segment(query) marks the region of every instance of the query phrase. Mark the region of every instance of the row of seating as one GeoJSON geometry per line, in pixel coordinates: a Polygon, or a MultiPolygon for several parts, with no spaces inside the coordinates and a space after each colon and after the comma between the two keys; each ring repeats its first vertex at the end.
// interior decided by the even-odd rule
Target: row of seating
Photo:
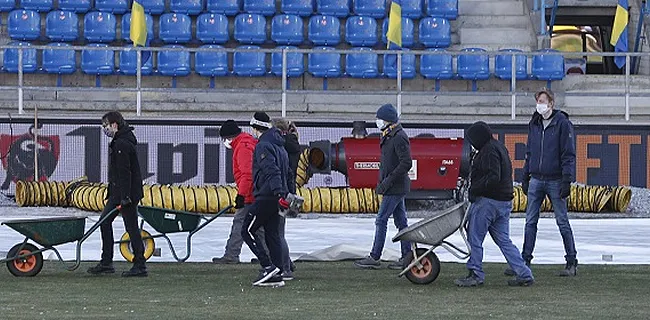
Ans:
{"type": "MultiPolygon", "coordinates": [[[[441,54],[421,55],[419,72],[424,78],[440,80],[459,78],[469,80],[486,80],[491,76],[488,55],[457,55],[457,72],[453,72],[453,56],[445,53],[444,49],[433,48],[426,51],[441,52],[441,54]]],[[[230,72],[228,65],[228,54],[224,52],[196,52],[194,69],[190,65],[190,51],[162,51],[157,54],[157,73],[166,76],[188,76],[192,69],[202,76],[215,77],[227,76],[230,72]]],[[[397,77],[397,68],[394,55],[383,55],[383,73],[379,73],[378,56],[369,48],[353,48],[361,53],[345,55],[346,65],[345,74],[356,78],[397,77]]],[[[516,57],[515,71],[517,79],[561,80],[564,76],[564,61],[561,55],[546,54],[534,56],[532,63],[532,75],[528,76],[527,57],[522,55],[516,57]]],[[[308,72],[316,77],[335,78],[344,75],[341,65],[341,54],[329,52],[336,49],[329,47],[315,47],[316,52],[308,54],[308,72]]],[[[234,53],[232,73],[239,76],[262,76],[267,75],[266,52],[239,51],[234,53]]],[[[81,68],[84,73],[99,75],[115,74],[115,53],[111,50],[84,50],[81,55],[81,68]]],[[[42,70],[48,73],[69,74],[76,72],[76,56],[74,50],[58,50],[51,49],[42,51],[42,70]]],[[[495,75],[502,79],[511,79],[512,71],[512,52],[521,52],[514,49],[505,49],[495,59],[495,75]]],[[[287,53],[287,73],[289,77],[299,77],[305,73],[303,53],[287,53]]],[[[119,52],[119,73],[131,75],[136,73],[136,52],[132,50],[119,52]]],[[[30,43],[12,43],[27,47],[23,52],[23,73],[38,72],[37,49],[29,49],[30,43]]],[[[416,58],[414,54],[404,54],[402,61],[402,77],[408,79],[416,77],[416,58]]],[[[18,71],[18,49],[6,49],[4,53],[3,70],[14,73],[18,71]]],[[[282,76],[282,53],[271,53],[271,73],[276,76],[282,76]]],[[[141,72],[145,75],[154,74],[153,59],[148,59],[141,72]]],[[[462,52],[486,52],[479,48],[465,48],[462,52]]],[[[65,43],[53,43],[49,46],[63,47],[70,45],[65,43]]],[[[256,46],[241,46],[240,49],[260,49],[256,46]]],[[[217,45],[206,45],[202,48],[223,48],[217,45]]],[[[106,44],[90,44],[94,47],[106,47],[106,44]]],[[[169,48],[183,48],[178,45],[168,45],[169,48]]],[[[548,49],[542,52],[556,52],[548,49]]]]}
{"type": "MultiPolygon", "coordinates": [[[[342,17],[353,15],[363,15],[378,18],[385,18],[387,11],[386,0],[281,0],[279,11],[276,7],[276,0],[206,0],[205,6],[203,0],[171,0],[167,9],[165,0],[139,0],[147,13],[157,15],[167,12],[172,12],[193,15],[197,15],[203,12],[209,12],[234,16],[242,12],[261,14],[267,16],[271,16],[277,13],[294,14],[302,16],[309,16],[314,13],[342,17]]],[[[14,9],[23,9],[47,12],[55,9],[66,10],[82,13],[94,10],[109,12],[116,14],[124,14],[130,10],[130,0],[94,0],[94,7],[90,0],[58,0],[58,7],[54,8],[54,0],[21,0],[18,6],[15,0],[0,0],[0,11],[10,11],[14,9]]],[[[401,12],[404,17],[417,19],[424,15],[443,17],[454,20],[458,15],[458,0],[401,0],[401,12]]]]}
{"type": "MultiPolygon", "coordinates": [[[[341,35],[351,46],[375,46],[378,42],[378,34],[381,34],[381,40],[385,44],[389,19],[384,19],[381,32],[378,32],[378,24],[375,18],[364,16],[356,16],[348,18],[345,24],[345,31],[341,33],[341,22],[337,17],[317,15],[310,18],[308,24],[307,41],[316,45],[337,46],[341,41],[341,35]]],[[[85,14],[83,36],[89,42],[109,43],[117,40],[117,17],[111,13],[95,11],[85,14]]],[[[45,22],[45,36],[51,41],[73,41],[79,39],[79,20],[76,13],[69,11],[52,11],[47,14],[45,22]]],[[[271,19],[271,40],[280,45],[298,45],[306,42],[303,18],[297,15],[277,15],[271,19]]],[[[231,39],[228,18],[221,14],[206,13],[198,17],[196,25],[196,39],[204,43],[223,44],[231,39]]],[[[166,43],[187,43],[193,40],[191,18],[185,14],[168,13],[159,17],[159,39],[166,43]]],[[[444,48],[451,45],[451,27],[448,19],[436,17],[426,17],[419,21],[418,43],[426,47],[444,48]]],[[[264,16],[257,14],[240,14],[234,21],[234,39],[243,44],[261,44],[267,41],[267,21],[264,16]]],[[[37,12],[29,10],[15,10],[10,13],[8,21],[8,33],[13,40],[35,40],[41,38],[41,19],[37,12]]],[[[407,48],[416,45],[414,34],[414,21],[408,18],[402,18],[402,45],[407,48]]],[[[127,13],[121,17],[121,39],[129,42],[131,14],[127,13]]],[[[148,28],[148,39],[156,39],[154,32],[154,22],[152,16],[147,14],[146,21],[148,28]]]]}

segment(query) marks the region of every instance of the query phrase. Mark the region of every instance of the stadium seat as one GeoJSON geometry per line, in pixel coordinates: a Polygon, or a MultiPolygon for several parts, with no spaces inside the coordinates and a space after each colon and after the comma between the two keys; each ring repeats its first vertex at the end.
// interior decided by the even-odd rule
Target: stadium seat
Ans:
{"type": "MultiPolygon", "coordinates": [[[[120,51],[119,56],[119,73],[126,75],[137,75],[137,51],[128,49],[120,51]]],[[[153,72],[153,59],[150,55],[149,58],[144,63],[141,68],[141,75],[151,75],[153,72]]],[[[130,46],[126,48],[134,48],[130,46]]],[[[142,56],[141,59],[145,59],[142,56]]]]}
{"type": "Polygon", "coordinates": [[[235,16],[239,14],[241,6],[241,0],[207,0],[207,10],[213,13],[224,14],[228,16],[235,16]]]}
{"type": "MultiPolygon", "coordinates": [[[[414,42],[414,23],[412,19],[402,17],[402,47],[407,48],[413,46],[414,42]]],[[[382,40],[384,44],[387,44],[386,34],[388,30],[389,19],[384,19],[382,27],[382,40]]]]}
{"type": "MultiPolygon", "coordinates": [[[[81,64],[81,68],[83,72],[87,74],[100,75],[109,75],[114,73],[115,65],[115,58],[113,50],[83,50],[82,53],[81,64]]],[[[88,47],[107,47],[107,44],[89,44],[88,47]]]]}
{"type": "Polygon", "coordinates": [[[353,3],[353,11],[356,15],[367,16],[380,19],[386,16],[386,0],[354,0],[353,3]]]}
{"type": "Polygon", "coordinates": [[[144,8],[145,13],[153,15],[159,15],[163,13],[165,11],[166,7],[165,0],[140,0],[138,1],[144,8]]]}
{"type": "MultiPolygon", "coordinates": [[[[378,58],[377,54],[373,53],[362,53],[356,54],[346,54],[346,74],[354,78],[375,78],[379,75],[378,66],[378,58]]],[[[365,52],[372,52],[373,50],[369,48],[359,47],[361,48],[353,48],[350,50],[365,52]]]]}
{"type": "MultiPolygon", "coordinates": [[[[194,69],[199,75],[207,77],[227,76],[229,72],[228,63],[228,57],[226,52],[210,52],[202,51],[200,52],[196,52],[195,57],[195,67],[194,69]]],[[[222,46],[209,44],[201,46],[201,48],[223,48],[222,46]]]]}
{"type": "MultiPolygon", "coordinates": [[[[121,39],[130,42],[131,13],[127,13],[122,16],[121,27],[121,39]]],[[[147,41],[153,40],[155,38],[154,34],[153,17],[149,14],[145,14],[145,17],[147,29],[147,41]]]]}
{"type": "MultiPolygon", "coordinates": [[[[487,54],[481,55],[465,55],[462,54],[458,55],[457,68],[457,73],[462,79],[471,80],[486,80],[490,77],[489,66],[489,57],[487,54]]],[[[470,52],[475,53],[486,52],[486,49],[476,48],[466,48],[461,50],[461,52],[470,52]]]]}
{"type": "MultiPolygon", "coordinates": [[[[36,49],[27,48],[22,51],[22,63],[23,73],[31,73],[35,72],[38,68],[37,59],[37,53],[36,49]]],[[[3,59],[3,69],[8,72],[14,73],[18,73],[18,57],[19,49],[10,49],[8,48],[4,50],[3,59]]],[[[6,45],[30,47],[32,45],[27,42],[11,42],[6,45]]]]}
{"type": "Polygon", "coordinates": [[[7,30],[10,37],[15,40],[35,40],[40,37],[41,23],[40,15],[36,11],[19,9],[10,12],[8,17],[7,30]]]}
{"type": "Polygon", "coordinates": [[[427,3],[427,8],[426,8],[428,16],[445,18],[451,20],[455,20],[458,16],[458,0],[428,0],[427,3]]]}
{"type": "Polygon", "coordinates": [[[116,38],[116,17],[111,13],[94,11],[86,14],[84,18],[84,36],[88,41],[95,42],[113,42],[116,38]]]}
{"type": "Polygon", "coordinates": [[[95,0],[94,9],[99,11],[108,12],[115,14],[123,14],[129,10],[129,1],[125,0],[95,0]]]}
{"type": "Polygon", "coordinates": [[[275,4],[276,0],[243,0],[243,7],[244,11],[248,13],[259,14],[266,16],[271,16],[275,14],[276,10],[275,4]]]}
{"type": "Polygon", "coordinates": [[[427,17],[420,20],[419,29],[419,42],[426,47],[445,48],[451,46],[451,26],[448,20],[444,18],[432,17],[427,17]]]}
{"type": "Polygon", "coordinates": [[[374,46],[377,42],[377,23],[374,18],[361,16],[355,16],[347,18],[345,34],[346,40],[351,46],[374,46]]]}
{"type": "Polygon", "coordinates": [[[338,17],[342,18],[348,16],[350,11],[349,0],[316,0],[316,12],[323,15],[329,15],[338,17]]]}
{"type": "Polygon", "coordinates": [[[331,47],[315,47],[314,50],[323,52],[313,52],[308,55],[308,71],[315,77],[331,78],[340,77],[341,71],[340,54],[336,53],[328,53],[326,52],[335,49],[331,47]]]}
{"type": "Polygon", "coordinates": [[[170,11],[177,13],[180,13],[190,15],[196,15],[200,14],[203,10],[203,0],[170,0],[170,11]]]}
{"type": "MultiPolygon", "coordinates": [[[[247,52],[239,51],[234,53],[233,64],[233,72],[238,76],[245,76],[252,77],[261,76],[265,75],[267,71],[265,57],[265,53],[261,52],[247,52]]],[[[259,46],[240,46],[236,49],[259,49],[259,46]]]]}
{"type": "Polygon", "coordinates": [[[303,32],[304,26],[302,18],[297,15],[277,15],[272,19],[271,30],[271,39],[278,44],[291,45],[296,45],[301,44],[304,40],[304,36],[303,32]]]}
{"type": "Polygon", "coordinates": [[[46,19],[46,37],[53,41],[73,41],[77,39],[79,34],[78,25],[79,23],[77,14],[71,11],[64,11],[56,10],[48,13],[46,19]]]}
{"type": "MultiPolygon", "coordinates": [[[[185,76],[189,75],[191,70],[190,65],[190,51],[158,51],[158,72],[165,76],[185,76]]],[[[183,48],[183,46],[177,45],[166,45],[165,48],[183,48]]]]}
{"type": "MultiPolygon", "coordinates": [[[[301,77],[304,73],[304,66],[303,53],[295,52],[287,52],[287,66],[286,68],[288,77],[301,77]]],[[[272,53],[271,58],[271,71],[273,75],[281,77],[282,75],[282,55],[281,51],[276,53],[272,53]]],[[[275,49],[295,49],[298,47],[288,46],[279,46],[275,49]]]]}
{"type": "Polygon", "coordinates": [[[266,42],[266,20],[264,16],[257,14],[240,14],[235,19],[234,37],[238,42],[248,44],[260,44],[266,42]]]}
{"type": "MultiPolygon", "coordinates": [[[[546,54],[533,56],[532,67],[532,76],[537,79],[550,81],[555,80],[560,80],[564,78],[565,72],[564,59],[562,55],[546,54]]],[[[555,53],[560,51],[550,49],[537,50],[543,53],[555,53]]]]}
{"type": "MultiPolygon", "coordinates": [[[[75,51],[71,49],[66,50],[45,49],[42,54],[42,65],[45,72],[53,74],[71,74],[76,72],[76,58],[75,51]]],[[[58,47],[68,47],[71,45],[67,43],[52,43],[47,46],[58,47]]]]}
{"type": "Polygon", "coordinates": [[[335,46],[340,43],[340,22],[338,18],[331,16],[317,15],[310,18],[308,31],[309,35],[309,40],[313,42],[314,45],[320,45],[335,46]]]}
{"type": "Polygon", "coordinates": [[[199,16],[197,20],[196,32],[196,36],[198,40],[204,43],[226,43],[229,39],[228,19],[224,14],[204,13],[199,16]]]}
{"type": "MultiPolygon", "coordinates": [[[[512,80],[512,54],[505,54],[507,53],[518,52],[522,52],[522,50],[514,49],[503,49],[498,51],[503,53],[498,55],[495,58],[495,75],[499,78],[505,80],[512,80]]],[[[528,78],[527,59],[526,55],[516,55],[515,60],[515,78],[518,80],[523,80],[528,78]]]]}
{"type": "MultiPolygon", "coordinates": [[[[411,79],[415,77],[416,71],[416,66],[415,62],[416,58],[414,54],[402,54],[402,79],[411,79]]],[[[389,78],[395,79],[397,76],[398,67],[396,63],[395,64],[391,63],[396,59],[395,55],[386,54],[383,58],[383,75],[389,78]]],[[[408,49],[403,49],[404,51],[408,51],[408,49]]]]}
{"type": "Polygon", "coordinates": [[[16,5],[16,1],[14,0],[0,0],[0,12],[8,12],[13,10],[14,9],[16,5]]]}
{"type": "Polygon", "coordinates": [[[422,2],[424,1],[418,0],[402,0],[401,3],[401,9],[402,17],[406,17],[412,19],[418,19],[422,16],[423,12],[422,7],[422,2]]]}
{"type": "Polygon", "coordinates": [[[286,14],[291,14],[298,15],[304,17],[311,16],[314,10],[312,0],[281,0],[281,11],[286,14]]]}
{"type": "Polygon", "coordinates": [[[177,13],[168,13],[160,16],[159,37],[164,43],[186,43],[190,41],[192,37],[192,24],[191,19],[188,15],[177,13]]]}
{"type": "Polygon", "coordinates": [[[53,9],[53,0],[21,0],[20,3],[22,8],[26,9],[27,10],[32,10],[40,12],[47,12],[53,9]]]}
{"type": "MultiPolygon", "coordinates": [[[[447,54],[423,54],[421,57],[420,70],[420,74],[424,77],[428,79],[433,79],[440,80],[451,79],[453,76],[453,59],[451,55],[447,54]]],[[[446,52],[444,49],[434,48],[430,48],[425,51],[446,52]]]]}
{"type": "Polygon", "coordinates": [[[69,11],[73,11],[77,13],[83,13],[88,12],[91,8],[92,7],[91,0],[59,0],[58,3],[58,8],[61,10],[69,11]]]}

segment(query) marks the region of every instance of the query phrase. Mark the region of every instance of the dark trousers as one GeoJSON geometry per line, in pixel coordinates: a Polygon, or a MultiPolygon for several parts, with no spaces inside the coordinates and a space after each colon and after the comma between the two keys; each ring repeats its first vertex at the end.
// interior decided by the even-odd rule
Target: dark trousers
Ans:
{"type": "MultiPolygon", "coordinates": [[[[132,203],[131,205],[121,209],[121,213],[127,233],[129,234],[131,245],[134,255],[134,267],[141,268],[145,268],[144,247],[139,227],[138,226],[137,203],[132,203]]],[[[114,254],[114,240],[112,224],[116,216],[115,214],[113,217],[109,218],[100,226],[102,242],[101,264],[108,264],[112,263],[114,254]]],[[[105,216],[118,206],[120,201],[116,199],[109,199],[101,215],[101,218],[105,216]]]]}
{"type": "Polygon", "coordinates": [[[258,258],[262,267],[267,268],[273,266],[283,268],[282,251],[282,242],[279,234],[280,220],[278,204],[276,199],[256,199],[245,219],[242,228],[242,237],[251,250],[258,258]],[[264,227],[264,239],[256,232],[260,227],[264,227]],[[261,244],[265,242],[270,254],[270,259],[261,244]]]}

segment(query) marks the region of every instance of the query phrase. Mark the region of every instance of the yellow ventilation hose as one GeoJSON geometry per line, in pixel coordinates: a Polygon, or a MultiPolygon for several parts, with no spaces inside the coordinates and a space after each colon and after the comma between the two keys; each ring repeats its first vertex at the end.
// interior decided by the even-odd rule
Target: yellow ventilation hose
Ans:
{"type": "MultiPolygon", "coordinates": [[[[571,185],[571,193],[568,199],[568,211],[575,212],[602,212],[606,207],[608,211],[619,212],[626,212],[628,206],[630,202],[632,193],[630,188],[623,187],[591,186],[571,185]]],[[[527,198],[520,186],[514,186],[513,212],[523,212],[526,210],[527,198]]],[[[543,202],[540,210],[546,212],[554,210],[547,196],[543,202]]]]}
{"type": "Polygon", "coordinates": [[[376,195],[373,189],[363,188],[315,188],[311,189],[303,188],[298,188],[298,194],[303,197],[305,201],[302,208],[302,212],[327,213],[374,213],[378,212],[381,200],[381,196],[376,195]]]}
{"type": "Polygon", "coordinates": [[[45,181],[40,182],[26,181],[18,181],[16,185],[16,201],[19,206],[59,206],[63,207],[68,206],[68,202],[66,198],[66,188],[68,184],[63,182],[45,181]]]}
{"type": "Polygon", "coordinates": [[[309,179],[311,178],[312,174],[309,169],[309,163],[308,159],[309,151],[309,147],[300,154],[297,170],[296,179],[296,183],[298,187],[301,187],[308,183],[309,179]]]}

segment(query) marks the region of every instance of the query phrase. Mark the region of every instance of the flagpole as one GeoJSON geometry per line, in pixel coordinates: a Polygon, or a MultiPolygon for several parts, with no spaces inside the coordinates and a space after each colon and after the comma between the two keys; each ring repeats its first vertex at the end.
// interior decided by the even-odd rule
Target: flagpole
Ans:
{"type": "Polygon", "coordinates": [[[137,61],[136,80],[137,91],[136,96],[136,115],[139,116],[141,115],[141,67],[142,61],[141,50],[138,48],[136,48],[137,61]]]}
{"type": "Polygon", "coordinates": [[[400,51],[398,54],[397,52],[397,112],[401,117],[402,111],[402,55],[400,51]]]}

